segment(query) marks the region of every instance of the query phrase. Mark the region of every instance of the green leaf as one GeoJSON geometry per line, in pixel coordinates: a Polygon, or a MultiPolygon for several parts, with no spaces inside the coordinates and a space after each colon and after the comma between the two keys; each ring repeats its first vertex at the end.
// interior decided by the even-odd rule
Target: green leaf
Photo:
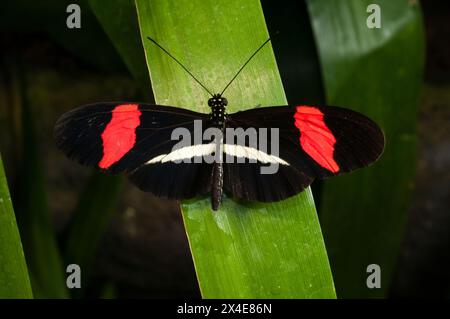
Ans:
{"type": "Polygon", "coordinates": [[[26,71],[18,57],[9,57],[9,62],[11,81],[11,93],[14,97],[10,105],[21,114],[21,139],[18,148],[22,147],[20,161],[21,168],[20,189],[20,196],[16,206],[17,216],[33,290],[34,298],[65,298],[67,294],[63,266],[48,205],[43,172],[36,132],[33,121],[34,113],[30,105],[27,92],[26,71]]]}
{"type": "Polygon", "coordinates": [[[322,198],[320,216],[339,297],[380,297],[386,295],[399,250],[414,176],[416,152],[416,131],[417,113],[424,58],[424,39],[421,12],[417,1],[403,0],[392,1],[380,0],[376,2],[381,8],[381,29],[369,29],[365,23],[370,14],[366,12],[371,0],[308,0],[308,6],[319,53],[328,104],[352,108],[369,116],[378,122],[385,132],[387,143],[385,151],[380,161],[372,167],[328,181],[324,184],[322,198]],[[366,269],[369,264],[381,265],[381,289],[368,289],[366,285],[367,274],[366,269]]]}
{"type": "Polygon", "coordinates": [[[70,264],[74,263],[79,265],[83,272],[81,288],[73,291],[73,296],[78,297],[82,297],[88,285],[95,256],[98,251],[98,247],[108,225],[117,212],[117,204],[122,186],[123,178],[117,176],[102,174],[96,171],[87,183],[83,193],[80,197],[68,234],[66,243],[65,256],[66,263],[70,264]]]}
{"type": "MultiPolygon", "coordinates": [[[[331,274],[311,193],[308,189],[297,196],[279,203],[267,204],[244,204],[225,198],[219,212],[212,212],[209,199],[186,202],[182,204],[183,216],[202,294],[206,298],[334,298],[335,294],[331,274]]],[[[242,64],[268,36],[267,30],[259,1],[219,0],[180,0],[174,1],[152,0],[137,0],[138,17],[156,102],[161,104],[176,105],[198,111],[208,112],[207,100],[208,96],[182,69],[145,37],[150,36],[156,39],[194,73],[209,89],[219,92],[242,64]]],[[[266,46],[251,62],[228,90],[226,95],[229,101],[229,113],[259,105],[285,105],[286,100],[271,46],[266,46]]]]}
{"type": "Polygon", "coordinates": [[[24,32],[28,33],[45,32],[53,40],[80,59],[105,70],[125,70],[124,66],[119,56],[114,48],[109,41],[89,7],[87,0],[79,0],[75,1],[69,0],[44,0],[36,2],[25,0],[16,0],[14,1],[5,1],[0,12],[0,29],[5,29],[14,33],[24,32]],[[66,24],[66,20],[73,13],[66,13],[67,7],[71,4],[79,4],[81,12],[81,28],[77,29],[69,29],[66,24]]]}
{"type": "Polygon", "coordinates": [[[3,166],[1,155],[0,156],[0,245],[0,298],[33,298],[29,277],[19,233],[17,226],[7,182],[3,166]]]}
{"type": "Polygon", "coordinates": [[[150,80],[149,75],[145,67],[145,57],[142,44],[139,35],[139,28],[136,15],[136,11],[134,1],[126,0],[109,0],[107,5],[101,0],[89,0],[89,3],[94,13],[102,25],[105,31],[108,35],[119,54],[120,54],[131,73],[139,85],[143,94],[147,100],[152,98],[150,87],[150,80]]]}

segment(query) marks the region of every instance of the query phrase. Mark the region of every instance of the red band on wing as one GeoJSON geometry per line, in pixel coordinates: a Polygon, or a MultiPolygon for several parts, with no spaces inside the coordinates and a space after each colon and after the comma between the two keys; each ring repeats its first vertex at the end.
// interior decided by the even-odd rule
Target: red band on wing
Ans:
{"type": "Polygon", "coordinates": [[[102,134],[103,148],[103,157],[98,164],[100,168],[106,169],[121,159],[128,151],[132,149],[136,141],[136,129],[140,124],[140,120],[141,112],[139,111],[138,104],[123,104],[115,107],[112,112],[112,117],[102,134]]]}
{"type": "Polygon", "coordinates": [[[295,126],[300,130],[300,143],[304,151],[322,167],[334,173],[338,172],[340,168],[334,159],[334,148],[336,141],[336,139],[324,121],[324,114],[317,108],[309,106],[297,106],[295,116],[294,114],[295,126]]]}

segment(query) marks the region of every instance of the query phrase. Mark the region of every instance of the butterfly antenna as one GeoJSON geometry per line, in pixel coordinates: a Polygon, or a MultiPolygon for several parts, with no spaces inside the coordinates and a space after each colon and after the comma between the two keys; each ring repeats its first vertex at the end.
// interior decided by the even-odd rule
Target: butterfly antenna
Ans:
{"type": "Polygon", "coordinates": [[[187,72],[200,86],[212,96],[214,95],[196,78],[185,66],[170,53],[163,47],[153,39],[151,37],[147,36],[148,39],[152,42],[170,57],[187,72]]]}
{"type": "Polygon", "coordinates": [[[254,52],[242,66],[235,75],[225,87],[221,93],[219,94],[222,95],[231,84],[237,77],[245,67],[252,59],[267,43],[271,41],[271,39],[269,38],[254,52]]]}

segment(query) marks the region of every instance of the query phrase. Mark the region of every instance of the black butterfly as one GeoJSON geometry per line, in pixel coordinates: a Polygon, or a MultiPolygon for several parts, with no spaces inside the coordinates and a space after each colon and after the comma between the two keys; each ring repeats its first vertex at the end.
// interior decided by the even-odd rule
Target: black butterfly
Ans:
{"type": "Polygon", "coordinates": [[[180,63],[155,41],[149,38],[185,69],[212,97],[207,101],[212,112],[205,114],[174,107],[124,102],[100,103],[80,107],[65,114],[56,123],[55,136],[58,147],[68,155],[81,163],[114,173],[125,172],[140,189],[162,197],[174,199],[187,199],[211,193],[212,208],[217,211],[224,191],[236,198],[248,201],[271,202],[288,198],[302,191],[317,178],[322,179],[367,166],[377,160],[383,151],[385,142],[383,133],[376,123],[359,113],[343,108],[328,106],[277,106],[252,109],[231,114],[226,113],[227,100],[223,93],[251,59],[269,40],[264,43],[247,61],[220,94],[212,94],[180,63]],[[173,134],[176,129],[194,137],[187,145],[179,146],[180,142],[173,134]],[[210,128],[223,133],[221,139],[204,136],[210,128]],[[231,137],[227,135],[228,130],[240,133],[231,137]],[[270,173],[263,173],[271,166],[276,167],[270,173]],[[205,156],[213,156],[212,162],[204,160],[205,156]],[[253,142],[252,135],[258,140],[258,145],[253,142]],[[265,139],[265,147],[259,147],[265,139]]]}

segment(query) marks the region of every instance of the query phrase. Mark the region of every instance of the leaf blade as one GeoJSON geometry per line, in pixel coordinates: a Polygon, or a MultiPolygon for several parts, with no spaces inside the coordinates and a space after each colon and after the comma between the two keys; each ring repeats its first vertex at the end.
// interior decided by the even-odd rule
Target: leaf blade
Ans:
{"type": "Polygon", "coordinates": [[[22,246],[19,232],[17,226],[13,208],[5,174],[2,159],[0,154],[0,226],[1,230],[0,235],[0,298],[33,298],[29,277],[22,246]]]}
{"type": "Polygon", "coordinates": [[[381,9],[382,29],[368,29],[366,19],[371,14],[366,11],[371,1],[322,1],[307,1],[308,5],[319,53],[328,104],[345,106],[361,112],[376,120],[385,131],[387,143],[383,156],[375,166],[325,182],[323,188],[320,216],[339,296],[352,298],[371,297],[381,297],[386,295],[396,258],[399,251],[414,174],[414,162],[416,146],[416,118],[424,56],[423,34],[420,9],[413,1],[377,1],[381,9]],[[366,285],[366,267],[373,263],[380,264],[382,271],[381,289],[368,289],[366,285]]]}
{"type": "MultiPolygon", "coordinates": [[[[243,205],[225,198],[220,212],[212,213],[209,200],[200,200],[182,204],[182,210],[202,294],[206,298],[334,298],[335,294],[330,270],[311,194],[309,189],[299,195],[281,203],[243,205]],[[280,253],[273,244],[278,243],[285,246],[285,253],[280,253]],[[309,261],[304,254],[305,250],[310,252],[309,261]],[[225,235],[223,228],[229,230],[231,236],[225,235]],[[314,238],[306,238],[303,234],[311,234],[314,238]],[[282,258],[272,262],[273,256],[282,258]],[[270,254],[264,255],[265,248],[270,254]]],[[[219,91],[235,73],[240,66],[268,36],[259,1],[177,1],[175,6],[173,1],[154,1],[136,0],[138,16],[156,103],[177,105],[204,112],[209,111],[206,102],[208,95],[189,78],[184,71],[148,41],[145,36],[152,36],[197,75],[209,74],[208,78],[199,79],[208,87],[219,91]]],[[[227,97],[230,102],[229,110],[234,111],[250,106],[287,104],[272,49],[268,47],[256,57],[227,92],[227,97]]]]}

